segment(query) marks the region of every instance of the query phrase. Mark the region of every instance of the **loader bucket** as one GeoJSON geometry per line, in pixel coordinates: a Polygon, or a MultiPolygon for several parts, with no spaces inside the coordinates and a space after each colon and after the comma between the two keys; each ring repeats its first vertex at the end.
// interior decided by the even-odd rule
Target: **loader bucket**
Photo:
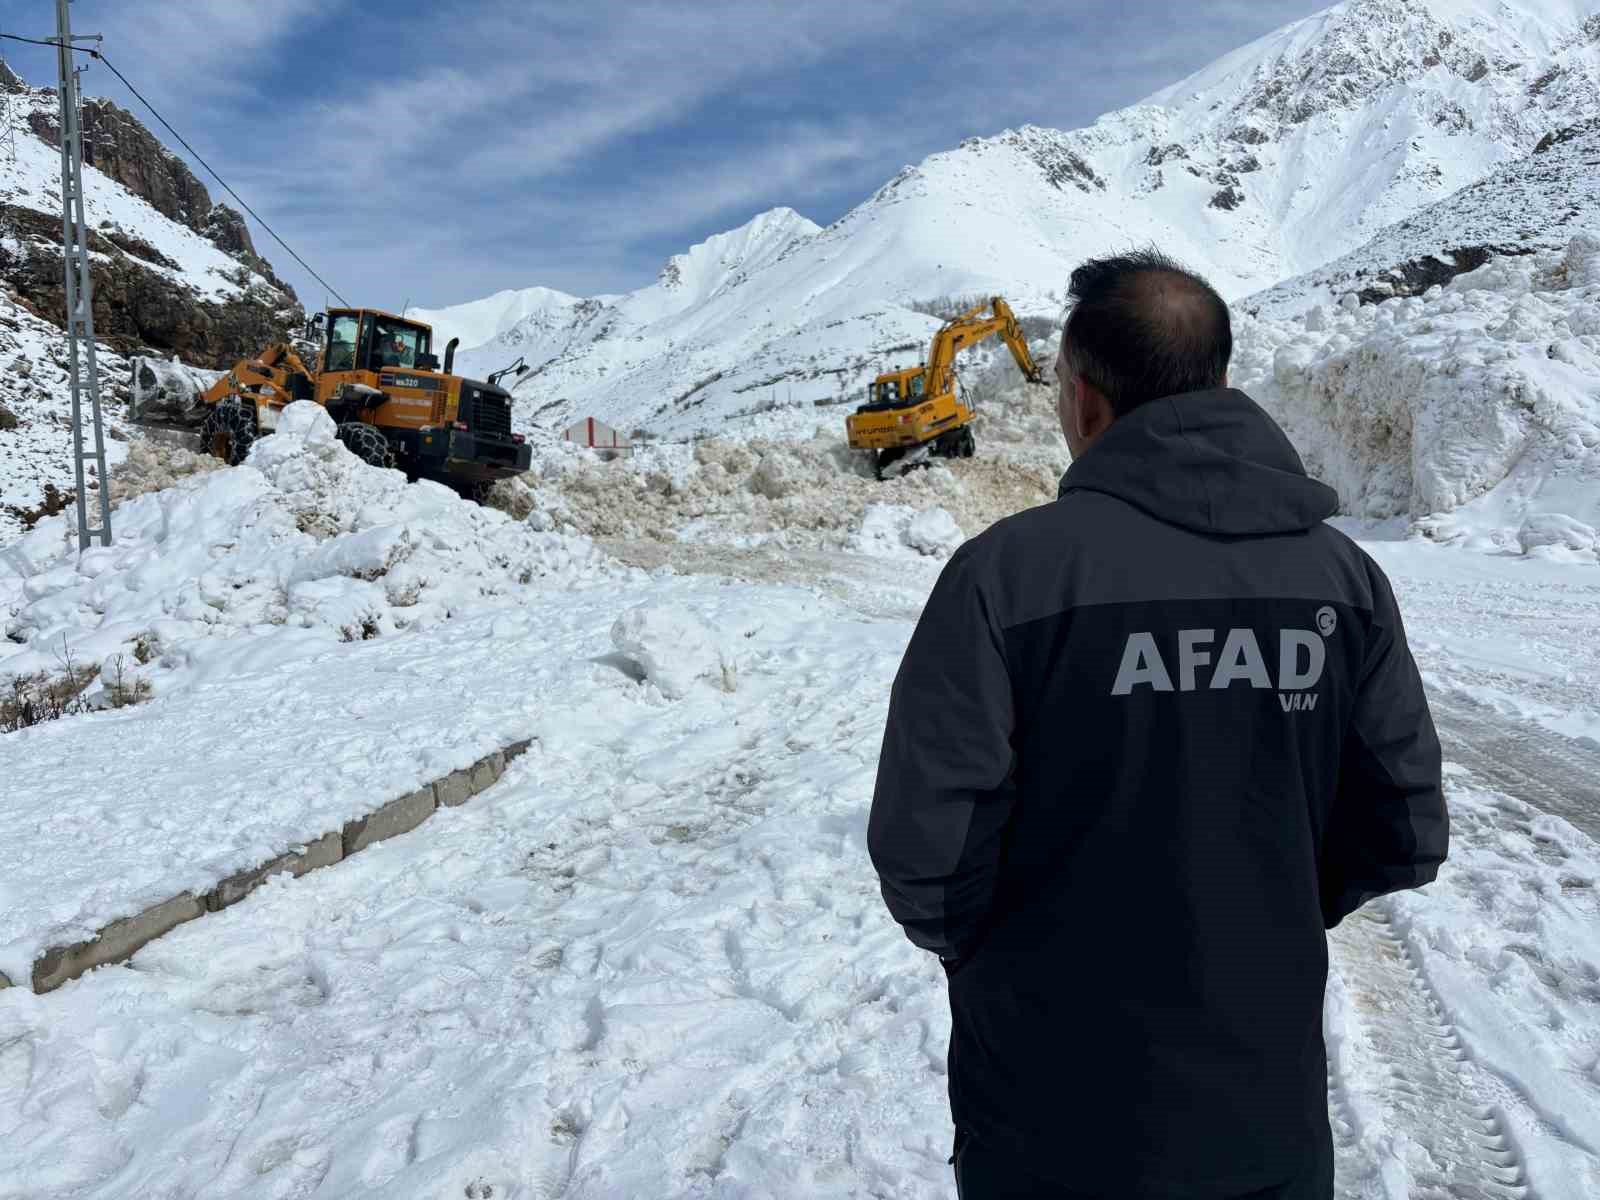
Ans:
{"type": "Polygon", "coordinates": [[[190,427],[198,424],[205,417],[200,395],[223,373],[195,368],[176,361],[135,355],[130,361],[132,379],[130,389],[132,419],[143,424],[190,427]]]}

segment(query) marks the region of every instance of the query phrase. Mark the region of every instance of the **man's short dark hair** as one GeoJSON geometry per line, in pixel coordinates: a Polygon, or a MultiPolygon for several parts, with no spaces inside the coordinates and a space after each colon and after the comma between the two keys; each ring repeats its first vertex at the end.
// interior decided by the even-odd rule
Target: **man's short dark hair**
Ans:
{"type": "Polygon", "coordinates": [[[1073,376],[1080,376],[1107,398],[1118,418],[1153,399],[1222,387],[1232,352],[1231,320],[1227,304],[1206,280],[1155,249],[1086,261],[1073,272],[1068,290],[1072,307],[1061,337],[1063,363],[1073,376]]]}

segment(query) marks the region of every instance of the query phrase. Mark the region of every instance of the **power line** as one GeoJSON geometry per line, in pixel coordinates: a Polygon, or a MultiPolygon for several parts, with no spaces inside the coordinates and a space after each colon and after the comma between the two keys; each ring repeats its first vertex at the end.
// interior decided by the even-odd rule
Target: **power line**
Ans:
{"type": "MultiPolygon", "coordinates": [[[[0,33],[0,39],[9,40],[56,48],[57,42],[50,40],[35,39],[17,35],[0,33]]],[[[94,53],[96,52],[77,47],[70,48],[81,53],[94,53]]]]}
{"type": "MultiPolygon", "coordinates": [[[[92,48],[72,46],[72,50],[89,55],[103,63],[151,113],[160,123],[245,211],[301,266],[330,293],[344,304],[350,303],[287,244],[188,142],[153,105],[101,51],[92,48]]],[[[30,38],[9,34],[0,34],[0,38],[56,48],[57,42],[30,38]]]]}

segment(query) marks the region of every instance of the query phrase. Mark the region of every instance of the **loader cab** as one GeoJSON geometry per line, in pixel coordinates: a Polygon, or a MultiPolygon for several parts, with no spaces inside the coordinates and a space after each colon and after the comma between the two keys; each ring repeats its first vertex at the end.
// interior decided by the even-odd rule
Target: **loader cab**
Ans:
{"type": "Polygon", "coordinates": [[[330,310],[324,323],[323,371],[328,372],[380,372],[386,370],[431,371],[438,370],[438,361],[431,351],[431,327],[375,310],[330,310]]]}

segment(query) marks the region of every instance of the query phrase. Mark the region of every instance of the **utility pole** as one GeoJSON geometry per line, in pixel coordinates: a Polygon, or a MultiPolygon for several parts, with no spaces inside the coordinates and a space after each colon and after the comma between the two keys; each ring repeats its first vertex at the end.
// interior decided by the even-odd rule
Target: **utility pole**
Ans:
{"type": "MultiPolygon", "coordinates": [[[[13,129],[13,105],[10,90],[0,90],[0,123],[4,123],[0,130],[0,146],[8,165],[14,166],[17,158],[15,140],[13,129]]],[[[9,72],[8,66],[2,45],[0,48],[0,77],[9,72]]]]}
{"type": "MultiPolygon", "coordinates": [[[[109,491],[92,310],[93,299],[87,226],[83,194],[79,75],[73,61],[73,38],[70,31],[69,0],[56,0],[63,222],[63,259],[68,363],[72,395],[72,444],[76,485],[76,507],[80,550],[87,549],[94,537],[108,548],[112,543],[109,491]],[[98,483],[99,526],[94,528],[89,525],[85,462],[95,463],[98,483]],[[92,424],[92,448],[87,449],[82,402],[86,391],[92,424]]],[[[89,35],[81,40],[98,40],[98,35],[89,35]]]]}

